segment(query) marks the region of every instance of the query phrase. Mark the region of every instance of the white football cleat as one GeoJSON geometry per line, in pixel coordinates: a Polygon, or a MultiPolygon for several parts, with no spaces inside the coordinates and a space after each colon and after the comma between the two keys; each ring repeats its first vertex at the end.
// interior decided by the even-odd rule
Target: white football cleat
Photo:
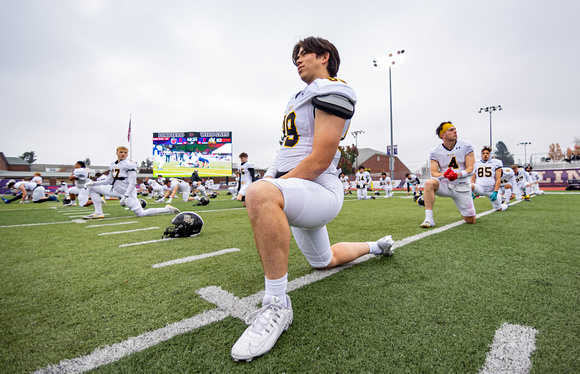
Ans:
{"type": "Polygon", "coordinates": [[[100,219],[104,218],[104,214],[100,214],[94,213],[93,214],[86,216],[83,217],[83,219],[88,220],[96,219],[100,219]]]}
{"type": "Polygon", "coordinates": [[[282,333],[289,328],[293,319],[293,313],[291,305],[290,298],[286,297],[287,306],[284,306],[284,301],[276,296],[272,296],[270,303],[262,306],[262,308],[250,314],[246,317],[246,322],[249,326],[244,332],[231,349],[231,356],[235,361],[244,360],[249,362],[254,358],[265,354],[271,350],[282,333]]]}
{"type": "Polygon", "coordinates": [[[180,213],[180,210],[168,204],[165,207],[166,209],[169,213],[178,214],[180,213]]]}
{"type": "Polygon", "coordinates": [[[395,242],[390,234],[377,241],[377,244],[382,251],[382,255],[386,256],[390,256],[393,255],[392,245],[393,246],[395,242]]]}
{"type": "Polygon", "coordinates": [[[435,222],[426,218],[424,222],[421,225],[422,228],[428,228],[433,227],[435,226],[435,222]]]}

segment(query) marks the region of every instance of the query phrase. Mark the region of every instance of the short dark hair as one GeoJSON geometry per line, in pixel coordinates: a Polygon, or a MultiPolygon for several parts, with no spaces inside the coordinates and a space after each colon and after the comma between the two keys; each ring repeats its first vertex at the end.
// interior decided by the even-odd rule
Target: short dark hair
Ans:
{"type": "Polygon", "coordinates": [[[340,59],[339,52],[333,44],[327,40],[319,37],[311,37],[313,36],[300,40],[294,47],[292,55],[292,60],[295,65],[299,57],[299,53],[301,48],[307,53],[315,53],[317,57],[322,57],[325,53],[329,53],[329,58],[327,68],[328,73],[332,77],[336,77],[340,64],[340,59]]]}
{"type": "Polygon", "coordinates": [[[240,152],[239,158],[245,157],[246,159],[248,156],[248,154],[244,152],[242,152],[241,154],[240,152]]]}
{"type": "Polygon", "coordinates": [[[362,165],[360,165],[358,169],[359,171],[361,168],[364,169],[366,168],[362,165]]]}
{"type": "Polygon", "coordinates": [[[82,168],[86,168],[86,165],[84,161],[77,161],[76,163],[80,165],[82,168]]]}
{"type": "Polygon", "coordinates": [[[386,173],[384,172],[380,175],[385,175],[386,177],[386,173]]]}
{"type": "Polygon", "coordinates": [[[491,154],[492,150],[491,146],[485,146],[483,147],[481,152],[485,151],[486,150],[490,152],[491,154]]]}

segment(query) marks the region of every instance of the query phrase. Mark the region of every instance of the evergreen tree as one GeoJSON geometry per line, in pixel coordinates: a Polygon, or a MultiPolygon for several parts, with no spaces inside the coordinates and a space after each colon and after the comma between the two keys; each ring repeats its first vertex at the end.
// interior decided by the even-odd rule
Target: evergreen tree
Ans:
{"type": "Polygon", "coordinates": [[[140,167],[146,169],[152,169],[153,165],[153,161],[148,157],[147,158],[145,161],[142,161],[140,167]]]}
{"type": "Polygon", "coordinates": [[[29,164],[30,164],[34,163],[37,159],[34,151],[28,151],[26,152],[25,152],[21,155],[19,157],[29,164]]]}
{"type": "Polygon", "coordinates": [[[85,164],[87,167],[91,165],[91,163],[90,158],[86,158],[84,162],[85,162],[85,164]]]}
{"type": "Polygon", "coordinates": [[[508,167],[514,164],[514,155],[510,152],[509,151],[506,145],[501,141],[499,141],[496,145],[493,153],[493,157],[502,161],[504,165],[504,167],[508,167]]]}

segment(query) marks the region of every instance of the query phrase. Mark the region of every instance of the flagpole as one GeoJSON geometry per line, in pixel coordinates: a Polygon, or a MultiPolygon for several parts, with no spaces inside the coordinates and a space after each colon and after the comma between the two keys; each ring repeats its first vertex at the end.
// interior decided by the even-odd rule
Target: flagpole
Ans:
{"type": "Polygon", "coordinates": [[[132,160],[132,152],[133,150],[132,145],[131,128],[131,113],[130,115],[129,125],[128,134],[128,138],[130,145],[130,160],[132,160]]]}

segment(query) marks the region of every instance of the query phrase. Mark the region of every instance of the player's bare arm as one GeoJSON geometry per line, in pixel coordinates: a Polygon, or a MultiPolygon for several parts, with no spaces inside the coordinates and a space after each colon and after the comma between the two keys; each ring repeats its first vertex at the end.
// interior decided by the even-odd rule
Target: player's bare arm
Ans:
{"type": "Polygon", "coordinates": [[[472,173],[474,169],[475,157],[473,151],[465,156],[465,171],[467,174],[471,174],[472,173]]]}
{"type": "MultiPolygon", "coordinates": [[[[443,176],[443,172],[440,171],[440,167],[438,162],[434,160],[430,160],[430,169],[431,175],[433,178],[437,178],[443,176]]],[[[473,164],[472,167],[473,169],[473,164]]]]}

